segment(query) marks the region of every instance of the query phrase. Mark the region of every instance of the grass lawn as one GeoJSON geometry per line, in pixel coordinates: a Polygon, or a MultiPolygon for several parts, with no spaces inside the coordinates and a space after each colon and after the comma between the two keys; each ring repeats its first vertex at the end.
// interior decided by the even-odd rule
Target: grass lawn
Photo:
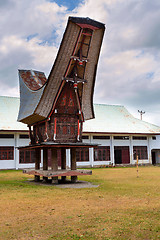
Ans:
{"type": "Polygon", "coordinates": [[[78,179],[89,181],[95,184],[99,184],[99,188],[73,189],[63,189],[51,186],[34,185],[26,181],[30,176],[25,175],[20,171],[9,170],[7,171],[0,171],[0,239],[5,240],[9,239],[26,240],[33,239],[37,240],[66,239],[103,239],[107,240],[114,239],[121,239],[125,240],[132,239],[160,239],[160,167],[156,166],[144,167],[139,167],[139,178],[137,178],[135,167],[121,168],[109,168],[93,169],[93,175],[80,177],[78,179]]]}

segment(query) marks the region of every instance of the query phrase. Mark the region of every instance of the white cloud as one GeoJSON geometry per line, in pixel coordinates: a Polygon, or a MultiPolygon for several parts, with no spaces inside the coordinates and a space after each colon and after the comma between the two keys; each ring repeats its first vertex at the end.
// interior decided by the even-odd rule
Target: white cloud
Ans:
{"type": "MultiPolygon", "coordinates": [[[[97,1],[89,0],[85,0],[71,12],[63,5],[63,0],[61,6],[54,2],[50,2],[46,0],[8,0],[0,2],[0,79],[1,84],[0,95],[4,94],[13,96],[18,94],[18,83],[17,68],[35,69],[43,71],[48,75],[56,55],[69,14],[70,16],[89,17],[106,24],[106,30],[100,57],[98,68],[95,92],[95,102],[115,104],[122,104],[132,109],[142,108],[148,112],[152,107],[152,112],[159,108],[160,74],[159,66],[160,58],[160,34],[159,30],[160,16],[160,4],[159,0],[147,0],[143,1],[135,0],[101,0],[97,1]]],[[[157,118],[153,116],[158,116],[153,113],[147,118],[156,121],[157,118]]]]}
{"type": "Polygon", "coordinates": [[[84,4],[82,4],[74,11],[77,16],[84,17],[89,17],[97,20],[98,21],[102,21],[102,22],[106,21],[107,16],[108,14],[107,10],[105,6],[106,6],[107,1],[102,0],[96,1],[86,0],[84,4]]]}
{"type": "Polygon", "coordinates": [[[11,1],[7,1],[2,6],[1,1],[0,18],[1,23],[0,28],[0,69],[1,95],[17,95],[16,88],[18,91],[18,69],[24,68],[25,69],[34,69],[38,70],[43,71],[48,75],[51,68],[57,52],[57,43],[56,38],[60,38],[57,34],[57,30],[58,30],[66,10],[67,7],[59,6],[55,3],[50,3],[44,0],[25,0],[23,1],[13,0],[11,1]]]}
{"type": "Polygon", "coordinates": [[[58,24],[61,23],[61,17],[62,13],[64,15],[67,9],[63,6],[59,6],[55,3],[54,2],[50,3],[44,0],[25,0],[21,1],[17,0],[13,0],[12,3],[13,4],[12,8],[7,8],[9,7],[3,8],[1,9],[0,20],[1,24],[0,26],[1,34],[10,35],[15,35],[15,34],[21,37],[26,37],[33,34],[37,33],[41,39],[45,38],[53,34],[51,33],[56,29],[58,24]]]}
{"type": "Polygon", "coordinates": [[[19,89],[16,85],[16,87],[12,87],[8,88],[8,85],[2,82],[1,85],[0,92],[0,96],[6,96],[7,95],[8,96],[19,97],[19,89]]]}
{"type": "Polygon", "coordinates": [[[160,13],[160,2],[157,0],[150,1],[148,0],[144,1],[134,0],[110,1],[102,0],[94,2],[90,0],[87,0],[84,5],[77,9],[77,15],[89,16],[105,23],[106,27],[105,37],[103,43],[102,51],[98,68],[96,85],[94,98],[94,102],[114,104],[120,104],[137,109],[137,108],[141,108],[147,111],[147,112],[152,110],[152,114],[148,114],[148,119],[156,120],[154,113],[155,109],[160,107],[159,101],[160,81],[160,73],[159,69],[160,55],[160,35],[159,31],[160,13]]]}

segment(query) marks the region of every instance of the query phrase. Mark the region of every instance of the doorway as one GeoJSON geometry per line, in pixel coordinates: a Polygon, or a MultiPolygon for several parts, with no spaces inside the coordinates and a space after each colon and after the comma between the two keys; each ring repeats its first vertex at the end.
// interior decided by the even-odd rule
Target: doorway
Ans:
{"type": "Polygon", "coordinates": [[[114,152],[115,164],[129,164],[130,162],[129,147],[130,146],[115,146],[114,148],[114,152]]]}
{"type": "Polygon", "coordinates": [[[156,165],[156,153],[152,151],[152,164],[155,165],[156,165]]]}
{"type": "Polygon", "coordinates": [[[119,149],[115,149],[114,152],[115,160],[115,164],[122,164],[122,151],[119,149]]]}

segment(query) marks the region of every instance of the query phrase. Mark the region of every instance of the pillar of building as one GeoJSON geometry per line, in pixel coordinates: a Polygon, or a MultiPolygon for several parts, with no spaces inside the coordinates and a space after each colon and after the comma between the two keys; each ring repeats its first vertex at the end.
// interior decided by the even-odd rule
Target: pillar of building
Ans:
{"type": "Polygon", "coordinates": [[[111,137],[111,141],[110,150],[111,159],[111,163],[114,167],[115,166],[115,162],[114,153],[114,139],[112,135],[111,137]]]}
{"type": "MultiPolygon", "coordinates": [[[[40,148],[36,148],[35,151],[35,170],[39,170],[40,169],[41,155],[41,149],[40,148]]],[[[39,175],[35,175],[35,180],[36,182],[40,181],[40,176],[39,175]]]]}
{"type": "MultiPolygon", "coordinates": [[[[58,164],[57,153],[57,149],[56,148],[52,148],[51,151],[51,169],[54,171],[58,171],[58,164]]],[[[58,177],[52,177],[52,183],[57,184],[58,182],[58,177]]]]}
{"type": "MultiPolygon", "coordinates": [[[[76,148],[71,148],[71,170],[76,170],[77,169],[76,164],[76,148]]],[[[71,176],[71,182],[76,182],[77,180],[77,176],[71,176]]]]}
{"type": "MultiPolygon", "coordinates": [[[[66,169],[66,148],[61,148],[61,169],[66,169]]],[[[66,179],[66,176],[62,176],[61,179],[63,181],[67,180],[66,179]]]]}
{"type": "MultiPolygon", "coordinates": [[[[43,170],[48,170],[48,149],[47,148],[43,148],[43,170]]],[[[43,177],[43,182],[47,182],[48,181],[48,177],[43,177]]]]}
{"type": "Polygon", "coordinates": [[[152,160],[151,149],[151,143],[152,137],[150,136],[148,136],[148,161],[151,165],[152,164],[152,160]]]}
{"type": "Polygon", "coordinates": [[[17,149],[18,145],[18,141],[19,137],[18,133],[15,133],[14,135],[15,139],[15,143],[14,146],[15,144],[14,149],[14,153],[15,165],[16,171],[19,167],[19,150],[17,149]]]}
{"type": "Polygon", "coordinates": [[[132,136],[130,136],[130,149],[129,147],[130,151],[130,164],[134,164],[134,160],[133,149],[133,143],[132,136]]]}
{"type": "Polygon", "coordinates": [[[89,148],[89,161],[92,168],[94,165],[94,148],[89,148]]]}
{"type": "Polygon", "coordinates": [[[71,164],[70,153],[70,149],[66,149],[66,169],[70,169],[71,168],[71,164]]]}

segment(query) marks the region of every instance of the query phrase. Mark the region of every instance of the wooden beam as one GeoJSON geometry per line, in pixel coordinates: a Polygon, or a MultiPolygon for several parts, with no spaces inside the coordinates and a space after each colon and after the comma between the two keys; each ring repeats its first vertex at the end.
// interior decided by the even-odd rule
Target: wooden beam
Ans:
{"type": "Polygon", "coordinates": [[[67,77],[63,77],[62,80],[73,82],[77,82],[78,83],[82,82],[83,83],[87,83],[87,80],[86,79],[82,79],[78,77],[73,78],[67,77]]]}
{"type": "MultiPolygon", "coordinates": [[[[48,149],[47,148],[43,148],[43,170],[48,170],[48,149]]],[[[47,177],[43,177],[43,182],[47,182],[48,178],[47,177]]]]}
{"type": "MultiPolygon", "coordinates": [[[[66,148],[61,148],[61,169],[66,169],[66,148]]],[[[62,181],[66,181],[66,176],[62,176],[61,179],[62,181]]]]}
{"type": "MultiPolygon", "coordinates": [[[[41,155],[41,149],[37,149],[39,148],[35,149],[35,170],[39,170],[40,169],[41,155]]],[[[35,180],[36,182],[40,181],[40,176],[36,175],[35,176],[35,180]]]]}
{"type": "MultiPolygon", "coordinates": [[[[57,149],[56,148],[52,148],[51,151],[51,169],[54,171],[58,171],[58,164],[57,153],[57,149]]],[[[58,177],[52,177],[52,183],[54,184],[58,184],[58,177]]]]}
{"type": "MultiPolygon", "coordinates": [[[[71,148],[71,170],[76,170],[77,169],[76,162],[76,148],[71,148]]],[[[71,176],[71,182],[76,182],[77,180],[77,176],[71,176]]]]}
{"type": "Polygon", "coordinates": [[[42,170],[28,169],[23,169],[23,173],[31,175],[36,175],[48,177],[56,177],[67,176],[71,176],[88,175],[92,175],[92,171],[90,170],[83,170],[85,169],[77,170],[63,170],[59,169],[58,171],[48,170],[44,170],[40,169],[42,170]]]}

